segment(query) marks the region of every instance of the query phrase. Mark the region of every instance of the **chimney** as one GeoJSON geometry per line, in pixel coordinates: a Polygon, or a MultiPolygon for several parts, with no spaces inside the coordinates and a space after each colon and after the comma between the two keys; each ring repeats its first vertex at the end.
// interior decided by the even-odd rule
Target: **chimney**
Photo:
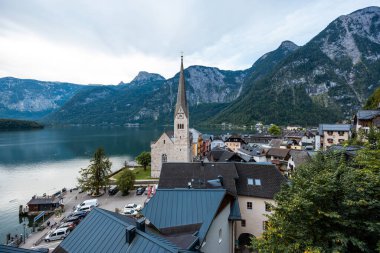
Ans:
{"type": "Polygon", "coordinates": [[[137,220],[136,221],[136,228],[139,230],[143,232],[145,232],[145,218],[141,218],[137,220]]]}
{"type": "Polygon", "coordinates": [[[220,175],[218,175],[218,178],[220,182],[221,186],[224,186],[223,181],[223,177],[220,175]]]}
{"type": "Polygon", "coordinates": [[[129,225],[126,229],[126,241],[128,244],[132,243],[133,240],[135,236],[136,232],[136,227],[132,225],[129,225]]]}

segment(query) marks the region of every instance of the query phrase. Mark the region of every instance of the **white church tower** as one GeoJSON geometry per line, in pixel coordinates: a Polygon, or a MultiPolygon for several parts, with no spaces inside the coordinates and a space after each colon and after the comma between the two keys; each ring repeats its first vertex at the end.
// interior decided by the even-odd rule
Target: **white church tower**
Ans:
{"type": "Polygon", "coordinates": [[[179,82],[178,89],[177,97],[177,101],[174,114],[174,143],[176,156],[174,162],[191,162],[191,152],[189,128],[189,113],[186,96],[185,84],[185,80],[183,68],[183,56],[181,56],[181,62],[179,82]]]}
{"type": "Polygon", "coordinates": [[[159,139],[151,144],[151,178],[159,178],[162,166],[163,163],[170,162],[192,162],[191,148],[191,144],[189,128],[189,113],[186,96],[185,83],[183,64],[183,58],[181,55],[181,63],[177,99],[174,114],[174,134],[166,133],[166,132],[161,135],[159,139]]]}

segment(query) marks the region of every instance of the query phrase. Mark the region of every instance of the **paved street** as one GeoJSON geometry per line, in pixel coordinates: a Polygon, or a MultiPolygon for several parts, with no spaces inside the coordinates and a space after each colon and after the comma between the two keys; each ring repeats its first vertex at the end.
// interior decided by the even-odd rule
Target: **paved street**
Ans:
{"type": "MultiPolygon", "coordinates": [[[[99,203],[98,207],[115,212],[116,208],[122,211],[125,205],[129,203],[134,203],[143,205],[147,197],[146,195],[139,195],[138,197],[133,189],[127,196],[121,196],[121,192],[118,192],[116,195],[112,196],[105,194],[97,198],[99,203]]],[[[50,224],[59,224],[59,222],[73,210],[73,207],[87,199],[93,198],[89,196],[84,192],[79,194],[77,190],[71,192],[67,192],[63,199],[63,203],[65,207],[65,212],[62,216],[58,217],[53,216],[49,218],[50,224]]],[[[48,248],[51,250],[58,246],[61,240],[49,242],[49,243],[42,240],[50,230],[50,228],[46,228],[45,230],[33,233],[30,235],[28,237],[25,244],[20,245],[20,247],[33,249],[34,248],[48,248]],[[41,241],[41,242],[36,245],[37,241],[41,241]]],[[[48,221],[46,219],[45,223],[48,221]]],[[[55,226],[53,230],[57,227],[55,226]]]]}

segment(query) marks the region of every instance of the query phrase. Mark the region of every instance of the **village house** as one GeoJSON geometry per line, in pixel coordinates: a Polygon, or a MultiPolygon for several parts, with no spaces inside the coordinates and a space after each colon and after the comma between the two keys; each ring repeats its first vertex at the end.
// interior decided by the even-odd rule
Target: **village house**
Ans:
{"type": "Polygon", "coordinates": [[[288,161],[290,157],[290,149],[280,148],[270,148],[266,153],[266,157],[268,162],[270,162],[276,166],[282,173],[285,173],[287,171],[288,161]]]}
{"type": "Polygon", "coordinates": [[[304,150],[291,150],[289,151],[290,157],[288,160],[287,168],[285,174],[285,175],[290,176],[296,169],[298,167],[304,163],[310,160],[311,157],[310,156],[308,152],[304,150]]]}
{"type": "Polygon", "coordinates": [[[270,214],[270,204],[274,204],[273,197],[279,191],[281,186],[286,180],[274,165],[270,164],[248,163],[166,163],[163,166],[158,186],[159,189],[173,189],[186,187],[196,189],[211,189],[222,188],[232,195],[237,197],[241,216],[241,221],[235,223],[235,235],[233,239],[237,241],[237,246],[247,245],[251,236],[259,237],[265,229],[267,219],[266,214],[270,214]]]}
{"type": "Polygon", "coordinates": [[[354,128],[358,133],[360,129],[362,129],[366,132],[368,132],[371,127],[373,127],[380,128],[380,109],[377,110],[359,110],[355,116],[354,117],[353,122],[354,128]]]}
{"type": "Polygon", "coordinates": [[[28,209],[28,213],[37,213],[43,211],[49,212],[53,212],[54,210],[60,206],[60,200],[58,197],[54,196],[33,196],[32,198],[27,204],[28,209]]]}
{"type": "Polygon", "coordinates": [[[224,189],[195,189],[191,188],[173,189],[162,189],[158,188],[156,193],[143,209],[142,213],[149,221],[151,225],[158,233],[167,237],[178,236],[178,238],[172,241],[185,250],[195,250],[206,253],[228,253],[234,251],[233,237],[236,220],[240,220],[240,212],[236,198],[224,189]]]}
{"type": "Polygon", "coordinates": [[[336,145],[344,143],[343,142],[348,140],[351,136],[351,125],[347,124],[320,124],[319,127],[318,134],[316,137],[316,150],[319,150],[321,148],[324,150],[326,150],[333,145],[336,145]]]}
{"type": "Polygon", "coordinates": [[[225,145],[234,152],[236,152],[240,147],[241,149],[243,145],[248,144],[238,135],[232,135],[225,140],[225,145]]]}

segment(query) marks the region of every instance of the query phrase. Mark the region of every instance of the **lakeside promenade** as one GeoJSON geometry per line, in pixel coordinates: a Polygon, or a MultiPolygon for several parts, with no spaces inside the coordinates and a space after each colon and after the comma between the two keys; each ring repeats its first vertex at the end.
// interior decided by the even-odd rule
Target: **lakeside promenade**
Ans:
{"type": "MultiPolygon", "coordinates": [[[[127,196],[122,196],[120,191],[116,195],[110,196],[107,194],[97,197],[99,203],[98,207],[104,209],[115,212],[115,210],[123,210],[124,206],[129,203],[134,203],[144,205],[144,201],[147,199],[147,195],[136,195],[135,190],[131,190],[127,196]]],[[[64,217],[71,213],[73,209],[73,207],[87,199],[93,199],[84,192],[80,193],[76,190],[71,191],[73,192],[68,191],[63,197],[63,202],[65,209],[64,213],[61,216],[57,217],[53,215],[43,223],[46,225],[48,221],[52,224],[58,224],[53,227],[53,231],[64,217]]],[[[20,248],[32,249],[39,248],[49,248],[51,252],[55,248],[60,244],[61,240],[54,241],[50,242],[45,242],[43,239],[48,233],[51,229],[50,227],[46,227],[43,231],[37,231],[29,234],[24,243],[20,244],[20,248]]]]}

